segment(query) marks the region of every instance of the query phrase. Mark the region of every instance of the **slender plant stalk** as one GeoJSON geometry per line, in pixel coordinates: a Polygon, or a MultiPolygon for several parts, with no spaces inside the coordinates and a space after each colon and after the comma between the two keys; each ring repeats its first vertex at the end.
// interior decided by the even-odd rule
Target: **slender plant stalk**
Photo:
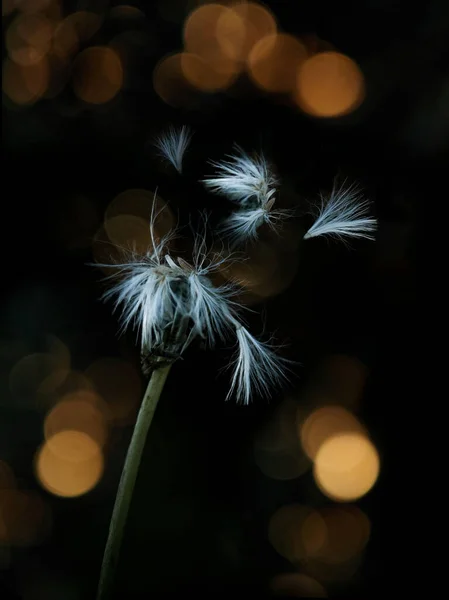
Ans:
{"type": "Polygon", "coordinates": [[[171,365],[154,369],[148,383],[128,450],[119,485],[110,524],[108,537],[105,549],[101,571],[97,596],[97,600],[105,600],[112,595],[112,585],[129,508],[140,463],[148,431],[150,426],[171,365]]]}

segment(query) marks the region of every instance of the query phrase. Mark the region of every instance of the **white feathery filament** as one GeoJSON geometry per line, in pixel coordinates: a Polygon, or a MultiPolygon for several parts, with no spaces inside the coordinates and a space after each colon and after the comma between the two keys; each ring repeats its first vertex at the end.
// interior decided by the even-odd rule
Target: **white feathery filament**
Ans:
{"type": "Polygon", "coordinates": [[[216,168],[216,177],[204,179],[203,184],[211,191],[222,195],[238,205],[238,210],[230,215],[221,225],[220,231],[229,238],[231,242],[238,243],[257,238],[259,228],[264,222],[274,229],[280,220],[288,216],[289,211],[281,210],[273,210],[278,182],[263,154],[251,156],[235,144],[235,153],[228,156],[229,160],[210,163],[216,168]]]}
{"type": "Polygon", "coordinates": [[[180,174],[182,173],[182,163],[185,152],[191,141],[192,133],[190,129],[186,126],[177,129],[173,127],[169,129],[155,140],[154,143],[160,154],[163,159],[171,163],[180,174]]]}
{"type": "Polygon", "coordinates": [[[373,233],[377,228],[377,220],[369,215],[369,211],[370,203],[364,199],[357,185],[352,185],[346,188],[344,184],[338,187],[335,184],[330,196],[326,199],[321,195],[321,205],[316,220],[312,226],[304,236],[304,239],[326,235],[333,236],[343,240],[346,238],[359,238],[374,239],[373,233]]]}
{"type": "Polygon", "coordinates": [[[180,257],[171,256],[167,247],[172,235],[156,241],[153,231],[154,217],[153,213],[150,224],[153,245],[144,256],[129,252],[124,263],[114,266],[119,269],[110,277],[114,282],[112,286],[104,295],[104,299],[115,299],[115,309],[121,308],[120,322],[122,330],[134,325],[140,333],[142,349],[153,354],[163,351],[168,331],[176,332],[181,324],[189,323],[188,333],[179,349],[180,355],[195,337],[202,337],[210,346],[236,335],[238,343],[238,351],[229,396],[234,392],[240,401],[248,403],[253,392],[267,394],[271,386],[283,380],[283,360],[276,355],[271,347],[260,342],[245,329],[238,318],[237,310],[239,306],[233,299],[237,290],[234,284],[215,286],[209,276],[226,260],[218,257],[208,258],[204,237],[196,235],[192,264],[180,257]]]}

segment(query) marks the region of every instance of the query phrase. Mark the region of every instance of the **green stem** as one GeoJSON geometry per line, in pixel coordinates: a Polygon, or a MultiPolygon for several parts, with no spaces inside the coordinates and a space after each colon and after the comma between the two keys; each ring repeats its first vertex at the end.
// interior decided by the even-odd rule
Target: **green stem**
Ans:
{"type": "Polygon", "coordinates": [[[148,431],[154,416],[155,410],[171,366],[169,365],[153,370],[141,405],[131,441],[128,449],[118,489],[110,524],[108,537],[103,559],[97,596],[97,600],[106,600],[112,592],[113,577],[118,563],[118,558],[126,521],[140,462],[148,431]]]}

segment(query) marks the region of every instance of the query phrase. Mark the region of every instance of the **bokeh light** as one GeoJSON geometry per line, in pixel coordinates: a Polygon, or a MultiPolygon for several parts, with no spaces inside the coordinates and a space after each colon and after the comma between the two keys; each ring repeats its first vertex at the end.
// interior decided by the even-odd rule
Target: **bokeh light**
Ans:
{"type": "Polygon", "coordinates": [[[191,12],[184,25],[184,38],[185,52],[182,56],[182,69],[187,79],[194,85],[204,91],[213,91],[227,87],[231,84],[242,68],[232,55],[232,49],[242,45],[245,35],[245,29],[243,21],[239,15],[224,5],[212,3],[200,6],[191,12]]]}
{"type": "Polygon", "coordinates": [[[43,11],[49,8],[50,4],[59,4],[58,2],[54,2],[54,0],[13,0],[15,7],[21,12],[27,14],[32,14],[38,12],[43,11]]]}
{"type": "Polygon", "coordinates": [[[169,206],[158,196],[152,191],[140,189],[130,189],[119,194],[114,198],[105,211],[104,230],[111,243],[120,248],[131,250],[144,254],[152,247],[152,243],[149,224],[154,202],[154,233],[156,240],[160,239],[172,229],[174,222],[174,216],[169,206]]]}
{"type": "Polygon", "coordinates": [[[40,62],[50,49],[53,31],[53,26],[50,20],[42,15],[25,15],[21,14],[11,23],[6,32],[5,37],[5,43],[9,56],[13,61],[22,66],[29,66],[40,62]]]}
{"type": "Polygon", "coordinates": [[[86,103],[95,104],[103,104],[113,99],[119,92],[123,84],[123,70],[119,55],[112,48],[97,46],[95,47],[89,47],[78,55],[73,66],[73,76],[72,81],[74,90],[77,96],[86,103]]]}
{"type": "Polygon", "coordinates": [[[116,216],[109,219],[104,222],[104,227],[108,237],[111,242],[118,247],[132,250],[142,254],[146,252],[151,246],[151,239],[149,223],[140,217],[125,214],[116,216]]]}
{"type": "Polygon", "coordinates": [[[68,15],[65,20],[71,25],[72,25],[80,42],[86,42],[99,30],[103,22],[103,18],[101,14],[85,11],[78,11],[68,15]]]}
{"type": "Polygon", "coordinates": [[[318,555],[327,542],[327,530],[324,520],[318,512],[310,507],[297,504],[291,504],[278,509],[271,517],[268,527],[268,539],[277,552],[291,562],[295,564],[318,555]]]}
{"type": "Polygon", "coordinates": [[[180,64],[182,72],[186,80],[193,86],[203,92],[214,92],[227,87],[232,83],[235,78],[236,72],[232,65],[229,61],[229,69],[223,65],[223,69],[218,69],[208,61],[204,60],[202,57],[192,53],[184,52],[180,56],[180,64]]]}
{"type": "Polygon", "coordinates": [[[92,391],[86,390],[80,390],[64,397],[55,405],[45,418],[44,427],[44,434],[47,441],[51,446],[52,441],[57,440],[56,434],[61,431],[68,430],[76,431],[84,433],[100,447],[104,446],[107,438],[108,430],[108,411],[107,406],[100,396],[92,391]]]}
{"type": "Polygon", "coordinates": [[[4,60],[2,72],[2,89],[6,96],[13,102],[18,105],[30,105],[38,101],[45,93],[49,84],[50,74],[48,60],[44,56],[42,59],[27,66],[20,65],[8,58],[4,60]]]}
{"type": "Polygon", "coordinates": [[[380,465],[378,453],[375,447],[368,438],[360,433],[344,433],[335,435],[326,440],[320,447],[316,455],[313,473],[317,485],[324,494],[335,501],[344,502],[353,501],[367,494],[375,483],[379,475],[380,465]]]}
{"type": "Polygon", "coordinates": [[[332,405],[319,408],[311,413],[300,425],[300,439],[304,450],[311,460],[315,460],[318,452],[321,447],[329,438],[342,433],[349,432],[364,433],[364,428],[355,416],[343,407],[332,405]]]}
{"type": "Polygon", "coordinates": [[[15,477],[13,472],[9,465],[4,461],[0,459],[0,494],[2,489],[3,490],[15,489],[17,484],[16,483],[15,477]]]}
{"type": "Polygon", "coordinates": [[[68,59],[75,55],[78,50],[80,42],[75,24],[68,17],[56,25],[54,32],[52,43],[52,53],[61,59],[67,60],[68,59]]]}
{"type": "Polygon", "coordinates": [[[2,16],[6,16],[10,14],[15,8],[15,0],[2,0],[2,16]]]}
{"type": "Polygon", "coordinates": [[[245,64],[248,57],[255,44],[265,37],[276,33],[277,27],[275,18],[271,12],[264,6],[251,2],[242,1],[237,3],[230,4],[227,10],[222,10],[219,15],[217,21],[216,30],[217,40],[223,52],[230,58],[243,64],[245,64]]]}
{"type": "Polygon", "coordinates": [[[20,547],[26,547],[36,545],[42,542],[45,537],[48,533],[51,525],[51,520],[49,508],[41,496],[37,492],[14,489],[0,489],[0,544],[5,544],[20,547]]]}
{"type": "Polygon", "coordinates": [[[63,383],[68,373],[67,368],[63,367],[55,357],[48,353],[34,353],[22,358],[15,364],[10,373],[9,380],[10,392],[18,398],[29,399],[39,393],[48,393],[63,383]]]}
{"type": "Polygon", "coordinates": [[[323,52],[310,57],[302,63],[298,71],[295,97],[299,106],[304,112],[317,117],[336,117],[344,115],[353,111],[360,105],[364,97],[364,80],[362,72],[354,61],[349,57],[337,52],[323,52]]]}
{"type": "Polygon", "coordinates": [[[145,220],[149,229],[149,223],[153,205],[154,207],[154,228],[156,237],[160,238],[167,234],[172,228],[174,224],[174,218],[173,213],[169,206],[160,196],[149,190],[141,189],[128,189],[115,197],[108,206],[105,212],[105,222],[119,215],[130,215],[145,220]]]}
{"type": "Polygon", "coordinates": [[[132,421],[141,398],[141,379],[139,373],[132,364],[116,358],[102,358],[91,364],[86,371],[86,375],[93,383],[97,391],[107,404],[111,417],[115,424],[122,425],[132,421]]]}
{"type": "Polygon", "coordinates": [[[145,18],[145,14],[141,10],[134,6],[128,5],[120,5],[110,8],[108,16],[113,19],[125,20],[129,20],[140,19],[145,18]]]}
{"type": "Polygon", "coordinates": [[[283,596],[299,598],[326,598],[327,596],[326,589],[315,579],[307,575],[300,573],[286,573],[275,576],[270,583],[270,587],[274,594],[283,596]]]}
{"type": "Polygon", "coordinates": [[[37,453],[35,464],[36,476],[42,486],[52,494],[64,497],[74,497],[82,495],[93,489],[100,479],[103,472],[104,462],[101,449],[95,441],[86,434],[78,431],[64,430],[56,434],[44,443],[37,453]]]}
{"type": "Polygon", "coordinates": [[[270,92],[287,93],[295,90],[298,69],[307,56],[307,51],[304,45],[292,35],[280,33],[274,33],[263,38],[253,47],[248,58],[248,70],[251,77],[256,84],[263,89],[270,92]]]}
{"type": "Polygon", "coordinates": [[[261,234],[261,239],[246,249],[245,261],[232,261],[224,265],[220,272],[225,279],[238,282],[244,292],[239,295],[239,301],[243,304],[253,304],[269,297],[275,296],[286,290],[294,279],[299,263],[297,252],[287,251],[275,240],[263,240],[261,234]]]}
{"type": "Polygon", "coordinates": [[[198,90],[186,79],[184,71],[186,59],[183,52],[164,56],[154,68],[153,75],[153,82],[154,90],[163,101],[169,105],[176,108],[191,108],[197,105],[199,101],[198,90]]]}
{"type": "Polygon", "coordinates": [[[317,555],[320,561],[330,564],[339,564],[349,562],[361,552],[362,552],[368,542],[371,529],[370,521],[363,511],[353,505],[340,505],[336,506],[330,506],[320,509],[319,513],[325,525],[326,531],[326,542],[321,546],[317,555]]]}

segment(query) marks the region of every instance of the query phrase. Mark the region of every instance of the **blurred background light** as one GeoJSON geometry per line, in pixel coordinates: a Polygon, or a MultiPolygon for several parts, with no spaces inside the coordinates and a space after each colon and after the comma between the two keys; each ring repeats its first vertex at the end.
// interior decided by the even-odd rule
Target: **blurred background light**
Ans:
{"type": "Polygon", "coordinates": [[[242,69],[239,63],[233,56],[233,48],[239,48],[243,42],[245,34],[244,23],[239,15],[224,5],[211,3],[200,6],[191,12],[184,24],[184,42],[185,52],[182,56],[181,64],[185,76],[193,85],[204,91],[213,91],[229,87],[242,69]]]}
{"type": "Polygon", "coordinates": [[[251,77],[256,84],[267,92],[288,93],[295,89],[297,76],[297,72],[307,55],[307,51],[305,47],[298,39],[291,35],[282,33],[276,33],[263,37],[252,49],[248,58],[248,70],[251,77]]]}
{"type": "Polygon", "coordinates": [[[229,4],[228,10],[221,11],[218,17],[216,31],[218,42],[226,55],[244,65],[253,47],[263,38],[276,32],[277,26],[275,18],[268,8],[256,3],[243,1],[229,4]]]}
{"type": "Polygon", "coordinates": [[[84,43],[97,33],[101,26],[103,21],[103,16],[97,13],[85,11],[78,11],[67,15],[66,20],[74,29],[79,40],[84,43]]]}
{"type": "Polygon", "coordinates": [[[4,60],[2,72],[2,87],[3,91],[10,100],[18,105],[29,105],[34,103],[44,96],[49,84],[50,74],[47,58],[43,57],[42,59],[26,66],[20,65],[8,58],[4,60]]]}
{"type": "Polygon", "coordinates": [[[322,52],[309,57],[300,65],[297,76],[297,85],[295,97],[300,108],[305,112],[316,117],[338,117],[354,111],[363,101],[365,90],[363,74],[355,62],[349,57],[337,52],[322,52]]]}
{"type": "Polygon", "coordinates": [[[151,246],[151,242],[150,229],[148,225],[148,221],[133,215],[121,214],[104,221],[104,226],[109,240],[115,245],[120,248],[132,249],[143,255],[151,246]]]}
{"type": "Polygon", "coordinates": [[[319,408],[311,413],[300,425],[299,431],[301,443],[304,450],[311,460],[315,460],[318,452],[323,444],[331,437],[347,432],[364,432],[364,428],[355,416],[343,407],[331,405],[319,408]]]}
{"type": "Polygon", "coordinates": [[[39,482],[46,490],[55,495],[65,497],[74,497],[82,495],[88,492],[96,486],[102,476],[104,464],[102,452],[98,444],[86,434],[78,431],[65,430],[57,433],[43,444],[37,453],[35,463],[36,476],[39,482]]]}
{"type": "Polygon", "coordinates": [[[26,15],[20,14],[9,26],[5,35],[5,43],[9,56],[13,61],[22,66],[29,66],[40,62],[46,54],[50,51],[53,31],[53,25],[49,19],[42,15],[26,15]]]}
{"type": "Polygon", "coordinates": [[[66,60],[72,58],[77,52],[79,48],[80,40],[77,30],[73,21],[67,17],[56,25],[53,36],[52,43],[52,53],[61,59],[66,60]]]}
{"type": "Polygon", "coordinates": [[[84,433],[90,437],[99,447],[103,447],[106,441],[108,432],[108,410],[106,404],[99,395],[89,390],[79,390],[63,397],[51,410],[46,416],[44,424],[44,435],[49,444],[55,439],[55,434],[61,431],[68,430],[76,431],[84,433]]]}
{"type": "Polygon", "coordinates": [[[199,100],[198,91],[186,78],[184,71],[186,58],[183,53],[177,53],[168,55],[162,58],[155,67],[153,73],[153,84],[156,94],[167,104],[175,108],[191,108],[197,105],[199,100]]]}
{"type": "Polygon", "coordinates": [[[186,80],[194,87],[203,92],[214,92],[229,87],[236,77],[237,72],[230,60],[227,64],[223,63],[219,69],[209,61],[203,59],[202,57],[192,53],[184,52],[180,56],[180,63],[182,72],[186,80]]]}
{"type": "Polygon", "coordinates": [[[373,486],[378,478],[380,467],[379,457],[376,448],[368,438],[362,434],[354,432],[337,434],[327,439],[320,447],[316,455],[313,473],[317,485],[324,494],[335,501],[344,502],[353,501],[367,494],[373,486]]]}
{"type": "Polygon", "coordinates": [[[301,598],[326,598],[327,596],[326,589],[315,579],[307,575],[300,573],[286,573],[275,576],[271,581],[270,585],[272,592],[276,595],[280,595],[284,597],[301,598]]]}
{"type": "Polygon", "coordinates": [[[74,90],[77,96],[86,103],[95,104],[103,104],[113,99],[119,92],[123,84],[123,71],[120,59],[116,52],[112,48],[96,46],[98,47],[90,47],[80,53],[77,57],[73,66],[73,72],[72,81],[74,90]]]}
{"type": "Polygon", "coordinates": [[[322,562],[333,564],[340,564],[350,561],[364,549],[369,540],[371,527],[369,519],[361,509],[354,505],[339,505],[337,506],[328,506],[320,509],[319,513],[325,525],[326,531],[326,542],[320,548],[317,556],[322,562]]]}
{"type": "Polygon", "coordinates": [[[310,507],[297,504],[290,504],[282,507],[273,514],[269,522],[268,531],[268,538],[275,550],[282,556],[294,564],[318,555],[321,549],[327,543],[327,530],[324,520],[318,512],[310,507]]]}
{"type": "Polygon", "coordinates": [[[9,545],[13,547],[24,547],[33,546],[41,543],[48,534],[51,526],[51,518],[49,508],[38,492],[13,489],[0,489],[0,545],[9,545]]]}
{"type": "Polygon", "coordinates": [[[128,5],[119,5],[110,8],[108,16],[113,19],[124,20],[145,19],[145,14],[140,9],[134,6],[128,5]]]}

